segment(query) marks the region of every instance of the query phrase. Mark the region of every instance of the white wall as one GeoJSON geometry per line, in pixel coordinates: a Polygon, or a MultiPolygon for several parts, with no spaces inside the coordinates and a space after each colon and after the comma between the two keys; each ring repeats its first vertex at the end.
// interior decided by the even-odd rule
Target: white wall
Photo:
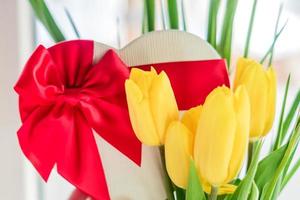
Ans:
{"type": "Polygon", "coordinates": [[[0,86],[0,199],[16,200],[20,200],[23,194],[22,183],[22,155],[18,146],[16,135],[16,128],[19,122],[19,117],[17,109],[17,98],[12,88],[18,74],[18,66],[19,62],[18,47],[19,38],[18,40],[17,9],[17,0],[1,0],[0,11],[0,86]]]}
{"type": "MultiPolygon", "coordinates": [[[[13,200],[21,200],[25,199],[26,193],[25,191],[33,191],[25,186],[29,186],[32,187],[32,184],[27,184],[25,181],[29,179],[24,177],[31,173],[25,173],[26,169],[25,166],[26,162],[18,144],[16,132],[20,125],[17,96],[14,91],[13,87],[19,75],[22,66],[32,50],[33,38],[33,32],[32,23],[33,19],[30,13],[30,9],[27,1],[21,0],[1,0],[0,5],[0,199],[13,200]]],[[[35,185],[36,180],[34,176],[31,176],[31,180],[35,185]]]]}

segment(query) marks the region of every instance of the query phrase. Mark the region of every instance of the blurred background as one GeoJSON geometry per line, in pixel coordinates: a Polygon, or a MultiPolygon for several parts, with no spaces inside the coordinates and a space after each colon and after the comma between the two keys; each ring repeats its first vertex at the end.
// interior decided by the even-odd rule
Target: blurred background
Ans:
{"type": "MultiPolygon", "coordinates": [[[[42,44],[48,47],[54,44],[44,27],[36,20],[27,0],[0,0],[0,107],[0,199],[13,200],[66,200],[73,188],[53,171],[48,184],[43,183],[30,164],[25,159],[18,145],[16,133],[20,125],[17,102],[17,97],[12,88],[25,62],[38,44],[42,44]]],[[[143,0],[47,0],[46,2],[60,28],[68,39],[75,39],[76,36],[63,8],[68,9],[79,31],[81,38],[90,39],[110,45],[114,47],[121,48],[142,34],[143,0]]],[[[278,117],[285,84],[288,74],[291,73],[291,86],[287,101],[289,105],[300,86],[300,0],[285,0],[280,26],[288,19],[288,24],[277,42],[275,50],[274,65],[278,75],[278,94],[277,111],[278,117]]],[[[270,46],[273,40],[275,24],[281,0],[259,0],[253,29],[253,33],[250,51],[250,57],[260,60],[270,46]]],[[[208,9],[208,0],[179,0],[179,15],[184,11],[186,20],[187,31],[203,38],[207,37],[206,33],[208,9]]],[[[252,0],[243,0],[239,2],[236,15],[233,39],[233,68],[236,59],[242,55],[245,43],[248,24],[251,11],[252,0]]],[[[300,176],[300,170],[280,196],[280,200],[288,200],[298,199],[300,176]]],[[[156,30],[163,29],[161,9],[165,6],[164,0],[156,0],[156,30]]],[[[273,131],[277,129],[275,121],[273,131]]],[[[163,28],[169,28],[168,24],[163,28]]],[[[268,136],[272,138],[272,134],[268,136]]],[[[266,143],[265,148],[268,148],[266,143]]]]}

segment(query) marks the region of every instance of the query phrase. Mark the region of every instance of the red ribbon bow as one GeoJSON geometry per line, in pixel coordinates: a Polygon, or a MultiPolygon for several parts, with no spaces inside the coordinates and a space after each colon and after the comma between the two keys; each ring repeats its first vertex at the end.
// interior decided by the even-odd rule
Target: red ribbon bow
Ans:
{"type": "MultiPolygon", "coordinates": [[[[48,49],[39,46],[28,61],[15,89],[19,95],[20,113],[23,124],[18,133],[19,143],[24,153],[45,180],[47,180],[53,167],[56,163],[58,173],[75,186],[95,199],[109,200],[109,194],[101,161],[92,131],[92,128],[109,143],[137,164],[140,165],[141,159],[141,145],[135,136],[130,124],[124,88],[124,82],[129,76],[129,69],[112,50],[108,51],[99,62],[93,65],[93,41],[77,40],[60,43],[48,49]]],[[[216,87],[224,84],[229,86],[229,82],[226,67],[224,60],[177,62],[152,64],[157,71],[165,70],[169,77],[180,109],[186,109],[203,103],[207,95],[216,87]]],[[[138,67],[146,70],[150,69],[149,65],[138,67]]]]}
{"type": "Polygon", "coordinates": [[[130,123],[125,99],[124,84],[129,75],[129,71],[127,67],[112,50],[109,50],[97,64],[92,65],[93,57],[93,41],[71,41],[59,44],[49,49],[39,46],[28,61],[22,74],[15,88],[20,97],[20,113],[23,124],[18,133],[19,143],[24,153],[45,180],[47,180],[54,165],[56,164],[58,173],[75,186],[89,195],[96,199],[109,199],[109,194],[101,161],[92,132],[92,128],[109,143],[139,165],[141,161],[141,145],[133,133],[130,123]]]}

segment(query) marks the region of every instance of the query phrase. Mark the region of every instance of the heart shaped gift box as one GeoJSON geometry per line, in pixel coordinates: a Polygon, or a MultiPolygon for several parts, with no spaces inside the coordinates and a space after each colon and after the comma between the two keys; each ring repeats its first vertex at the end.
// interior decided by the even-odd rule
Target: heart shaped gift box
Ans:
{"type": "Polygon", "coordinates": [[[152,66],[158,71],[165,70],[171,81],[179,108],[184,110],[202,103],[209,92],[216,87],[224,84],[229,85],[225,63],[208,43],[196,36],[185,32],[175,31],[160,31],[147,34],[135,40],[122,49],[118,50],[101,43],[83,40],[71,41],[60,43],[48,49],[40,46],[28,61],[15,89],[20,96],[20,111],[23,124],[18,133],[20,144],[24,153],[46,181],[52,169],[56,164],[58,173],[78,188],[95,199],[132,200],[141,200],[166,199],[165,195],[158,148],[154,147],[142,146],[142,157],[140,151],[141,146],[135,137],[130,125],[129,118],[126,108],[126,100],[124,92],[124,82],[130,73],[127,67],[137,67],[147,70],[152,66]],[[73,86],[80,85],[83,81],[87,90],[73,86]],[[96,134],[92,134],[91,130],[96,130],[96,134]],[[92,103],[101,99],[100,103],[92,103]],[[68,131],[74,133],[69,135],[68,131]]]}

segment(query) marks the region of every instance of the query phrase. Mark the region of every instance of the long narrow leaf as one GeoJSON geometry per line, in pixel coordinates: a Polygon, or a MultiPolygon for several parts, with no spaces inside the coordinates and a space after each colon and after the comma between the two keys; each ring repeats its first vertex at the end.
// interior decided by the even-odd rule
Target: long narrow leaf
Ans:
{"type": "Polygon", "coordinates": [[[186,197],[185,190],[179,187],[174,184],[173,185],[175,191],[176,199],[177,200],[185,200],[185,195],[186,197]]]}
{"type": "Polygon", "coordinates": [[[47,30],[55,42],[59,42],[65,40],[65,38],[55,21],[50,12],[44,0],[29,0],[30,3],[33,9],[36,16],[44,26],[47,30]]]}
{"type": "Polygon", "coordinates": [[[233,29],[234,25],[234,21],[236,10],[238,4],[238,0],[227,0],[225,13],[223,21],[221,39],[220,38],[219,52],[221,53],[222,57],[226,59],[227,61],[227,66],[230,71],[231,54],[232,42],[233,29]]]}
{"type": "Polygon", "coordinates": [[[68,19],[70,23],[77,38],[81,38],[78,30],[72,17],[68,9],[65,7],[64,10],[68,19]]]}
{"type": "Polygon", "coordinates": [[[246,43],[244,51],[244,57],[248,57],[249,50],[250,46],[250,44],[252,33],[254,21],[256,11],[257,1],[258,0],[253,0],[253,2],[251,14],[248,30],[246,41],[246,43]]]}
{"type": "Polygon", "coordinates": [[[288,21],[287,20],[280,30],[276,35],[273,40],[272,44],[271,45],[263,57],[260,61],[260,63],[263,63],[266,59],[271,53],[279,37],[285,28],[287,24],[288,21]]]}
{"type": "Polygon", "coordinates": [[[259,191],[254,181],[253,181],[250,195],[249,200],[258,200],[259,198],[259,191]]]}
{"type": "Polygon", "coordinates": [[[266,192],[265,199],[267,200],[271,200],[275,190],[277,184],[281,177],[282,173],[286,167],[286,166],[289,161],[289,159],[297,146],[298,142],[299,144],[300,134],[300,119],[299,115],[298,115],[296,123],[296,128],[295,128],[290,140],[288,144],[288,146],[283,158],[272,179],[271,180],[266,192]]]}
{"type": "Polygon", "coordinates": [[[173,29],[179,29],[178,12],[177,4],[177,0],[168,0],[168,9],[170,24],[170,28],[173,29]]]}
{"type": "Polygon", "coordinates": [[[147,33],[149,28],[148,27],[148,18],[147,9],[146,0],[144,2],[144,7],[143,5],[144,9],[143,12],[142,27],[142,34],[143,34],[147,33]]]}
{"type": "Polygon", "coordinates": [[[300,159],[298,159],[292,168],[284,177],[283,181],[281,185],[281,190],[285,187],[292,177],[293,177],[300,167],[300,159]]]}
{"type": "Polygon", "coordinates": [[[260,140],[256,146],[255,145],[255,150],[253,158],[248,171],[244,179],[242,180],[237,189],[234,193],[230,199],[231,200],[244,200],[248,199],[251,189],[255,175],[257,170],[259,158],[259,156],[262,146],[263,142],[261,141],[260,140]]]}
{"type": "Polygon", "coordinates": [[[284,121],[282,129],[282,140],[284,140],[287,134],[287,132],[294,117],[296,113],[299,108],[300,100],[300,89],[299,89],[294,100],[293,101],[292,105],[284,121]]]}
{"type": "Polygon", "coordinates": [[[281,146],[283,135],[282,137],[283,120],[286,106],[286,102],[289,88],[290,80],[291,77],[289,73],[289,75],[286,83],[285,89],[283,101],[282,103],[280,116],[278,128],[275,142],[273,147],[273,151],[277,149],[281,146]]]}
{"type": "Polygon", "coordinates": [[[183,30],[186,31],[187,31],[186,18],[185,7],[184,0],[181,0],[181,10],[182,16],[183,30]]]}
{"type": "Polygon", "coordinates": [[[262,191],[266,184],[268,184],[270,177],[272,177],[276,171],[282,159],[287,148],[287,144],[285,145],[284,145],[275,151],[274,151],[259,162],[257,170],[255,177],[255,182],[259,190],[262,191]]]}
{"type": "Polygon", "coordinates": [[[216,49],[217,45],[217,21],[218,13],[220,5],[220,0],[210,0],[209,10],[208,19],[207,37],[207,41],[216,49]]]}
{"type": "MultiPolygon", "coordinates": [[[[283,3],[281,3],[278,14],[275,27],[274,38],[275,38],[277,33],[280,20],[283,8],[283,3]]],[[[273,56],[275,47],[275,43],[272,47],[272,49],[270,55],[269,62],[268,66],[271,66],[273,60],[273,56]]]]}
{"type": "Polygon", "coordinates": [[[146,22],[144,20],[144,32],[150,32],[155,30],[155,0],[145,0],[144,3],[144,15],[146,22]]]}
{"type": "Polygon", "coordinates": [[[167,30],[167,20],[166,17],[167,19],[166,15],[165,4],[165,0],[160,0],[161,14],[162,18],[163,28],[165,30],[167,30]]]}

